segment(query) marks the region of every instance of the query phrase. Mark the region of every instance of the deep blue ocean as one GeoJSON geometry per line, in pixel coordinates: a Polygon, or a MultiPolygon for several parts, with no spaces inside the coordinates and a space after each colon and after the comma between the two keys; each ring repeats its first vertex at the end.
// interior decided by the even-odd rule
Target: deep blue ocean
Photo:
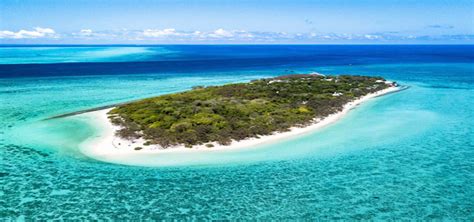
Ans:
{"type": "Polygon", "coordinates": [[[173,219],[262,220],[311,219],[334,220],[451,220],[472,221],[474,217],[474,85],[474,45],[174,45],[140,46],[4,46],[0,50],[0,219],[38,220],[55,219],[173,219]],[[371,100],[361,105],[335,124],[314,132],[252,149],[198,153],[191,155],[172,153],[144,158],[143,162],[153,162],[157,167],[130,166],[97,161],[82,154],[78,145],[101,132],[90,121],[76,117],[48,120],[44,119],[60,114],[190,89],[197,85],[218,85],[280,75],[309,72],[380,76],[400,83],[410,89],[371,100]]]}

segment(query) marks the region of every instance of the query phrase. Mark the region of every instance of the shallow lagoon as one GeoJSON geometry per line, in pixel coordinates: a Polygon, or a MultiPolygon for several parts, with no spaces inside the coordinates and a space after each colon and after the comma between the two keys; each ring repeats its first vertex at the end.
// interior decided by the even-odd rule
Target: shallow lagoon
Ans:
{"type": "MultiPolygon", "coordinates": [[[[129,75],[103,75],[61,76],[34,78],[0,78],[1,117],[1,171],[0,213],[3,217],[44,219],[55,218],[196,218],[235,219],[272,218],[373,219],[469,219],[474,217],[474,186],[470,183],[474,178],[474,111],[473,62],[441,63],[419,54],[419,62],[385,63],[381,60],[364,60],[369,64],[320,66],[288,62],[268,67],[238,68],[227,71],[214,70],[184,73],[148,73],[129,75]],[[46,117],[72,111],[189,89],[195,85],[210,85],[249,80],[286,73],[289,68],[298,72],[345,73],[367,75],[380,75],[410,86],[409,90],[375,99],[360,106],[337,123],[316,132],[254,149],[204,153],[191,156],[171,154],[142,160],[163,162],[163,168],[132,167],[99,162],[83,156],[77,149],[77,144],[94,134],[96,129],[85,120],[76,118],[42,121],[46,117]]],[[[454,60],[449,50],[444,55],[454,60]]]]}

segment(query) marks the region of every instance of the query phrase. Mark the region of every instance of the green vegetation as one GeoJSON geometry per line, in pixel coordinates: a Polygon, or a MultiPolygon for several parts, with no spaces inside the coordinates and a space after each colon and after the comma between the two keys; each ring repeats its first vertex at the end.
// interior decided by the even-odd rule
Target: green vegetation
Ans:
{"type": "Polygon", "coordinates": [[[321,118],[341,110],[345,104],[361,96],[389,87],[383,78],[377,77],[353,76],[328,76],[302,74],[284,76],[268,79],[255,80],[249,83],[230,84],[221,86],[195,87],[189,91],[146,99],[117,107],[109,113],[112,123],[122,127],[117,132],[118,136],[129,139],[144,137],[148,144],[158,144],[165,148],[174,145],[182,144],[188,147],[199,144],[208,144],[207,147],[212,147],[209,143],[215,141],[223,145],[228,145],[233,140],[238,140],[285,131],[294,126],[305,126],[311,124],[315,118],[321,118]]]}

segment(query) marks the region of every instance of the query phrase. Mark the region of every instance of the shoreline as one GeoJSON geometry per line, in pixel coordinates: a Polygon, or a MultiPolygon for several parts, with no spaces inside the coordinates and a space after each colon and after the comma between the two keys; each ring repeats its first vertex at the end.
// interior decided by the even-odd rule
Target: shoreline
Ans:
{"type": "Polygon", "coordinates": [[[115,131],[120,128],[112,124],[109,120],[107,114],[112,108],[89,112],[77,115],[77,116],[84,117],[92,122],[95,126],[99,128],[100,133],[94,137],[88,139],[79,145],[80,151],[84,154],[94,159],[105,161],[111,161],[116,157],[121,157],[129,155],[145,155],[165,153],[206,152],[225,151],[240,149],[247,149],[259,146],[278,142],[282,140],[309,133],[322,128],[335,122],[345,116],[348,112],[364,102],[373,98],[403,90],[401,87],[390,87],[383,90],[369,94],[346,104],[342,111],[330,115],[306,127],[292,127],[288,132],[275,133],[271,135],[260,136],[260,138],[250,138],[239,141],[234,141],[229,145],[220,145],[213,142],[214,147],[209,148],[204,145],[197,145],[187,149],[184,145],[175,146],[164,149],[157,145],[144,146],[143,144],[145,141],[141,139],[130,141],[115,136],[115,131]],[[135,150],[136,147],[141,147],[141,150],[135,150]]]}

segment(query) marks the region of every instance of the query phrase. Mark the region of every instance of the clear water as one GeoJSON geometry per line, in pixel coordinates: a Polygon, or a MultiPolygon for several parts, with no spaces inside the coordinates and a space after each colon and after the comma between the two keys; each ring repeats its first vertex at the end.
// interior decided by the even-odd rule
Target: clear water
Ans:
{"type": "MultiPolygon", "coordinates": [[[[144,48],[149,54],[130,55],[127,59],[111,56],[105,60],[83,63],[87,60],[70,63],[42,58],[29,62],[22,56],[38,49],[18,48],[13,55],[10,48],[0,48],[0,55],[8,55],[10,61],[0,67],[0,186],[0,217],[15,219],[243,219],[284,219],[307,218],[359,220],[439,219],[472,220],[474,216],[474,107],[474,56],[470,46],[208,46],[161,46],[144,48]],[[162,166],[153,168],[105,163],[87,158],[76,148],[78,144],[100,132],[87,120],[76,117],[46,121],[42,119],[58,114],[188,89],[195,85],[215,85],[277,75],[292,72],[344,73],[383,76],[409,86],[409,90],[375,99],[358,107],[337,123],[316,132],[252,149],[202,153],[190,155],[165,154],[141,159],[143,163],[152,161],[162,166]],[[120,75],[110,73],[113,66],[119,67],[120,75]],[[137,63],[154,68],[135,69],[137,63]],[[156,51],[170,51],[166,58],[156,51]]],[[[75,58],[74,49],[57,47],[55,54],[67,49],[75,58]]],[[[131,50],[127,47],[107,49],[120,52],[131,50]]]]}
{"type": "Polygon", "coordinates": [[[14,64],[49,63],[62,63],[85,62],[96,62],[119,61],[139,61],[147,59],[152,56],[165,58],[169,54],[173,53],[161,47],[146,48],[148,47],[67,47],[31,47],[3,47],[0,51],[0,64],[14,64]]]}

